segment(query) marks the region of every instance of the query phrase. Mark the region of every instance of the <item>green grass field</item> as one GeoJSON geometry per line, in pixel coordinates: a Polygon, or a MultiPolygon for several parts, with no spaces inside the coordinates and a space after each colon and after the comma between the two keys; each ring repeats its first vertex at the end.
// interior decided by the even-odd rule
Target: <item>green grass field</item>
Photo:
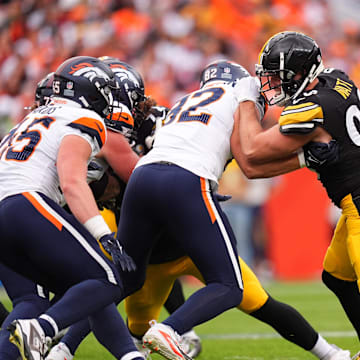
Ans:
{"type": "MultiPolygon", "coordinates": [[[[267,325],[261,323],[253,318],[234,309],[227,312],[207,323],[200,325],[195,329],[202,339],[203,347],[199,360],[241,360],[269,360],[273,359],[280,360],[317,359],[313,355],[279,337],[275,331],[267,325]]],[[[336,344],[344,349],[350,350],[352,355],[360,350],[360,344],[352,328],[335,296],[320,282],[307,282],[285,283],[273,282],[265,286],[274,298],[292,305],[303,314],[306,319],[330,342],[336,344]]],[[[99,344],[91,334],[81,345],[74,360],[109,360],[114,358],[99,344]]],[[[185,291],[190,294],[195,288],[187,286],[185,291]]],[[[152,360],[161,360],[160,355],[152,355],[152,360]]],[[[162,318],[167,315],[164,311],[162,318]]],[[[123,313],[121,305],[119,310],[123,313]]]]}

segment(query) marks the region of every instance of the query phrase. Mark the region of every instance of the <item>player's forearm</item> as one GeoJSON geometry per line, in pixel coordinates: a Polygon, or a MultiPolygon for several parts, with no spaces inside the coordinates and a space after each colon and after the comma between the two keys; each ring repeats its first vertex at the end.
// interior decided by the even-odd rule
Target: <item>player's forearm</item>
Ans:
{"type": "Polygon", "coordinates": [[[106,159],[107,159],[109,164],[112,168],[116,175],[120,177],[120,179],[127,183],[135,167],[135,166],[139,159],[138,155],[134,152],[132,151],[125,154],[119,154],[119,156],[115,160],[113,155],[111,158],[107,157],[106,159]]]}
{"type": "MultiPolygon", "coordinates": [[[[245,126],[242,126],[242,130],[240,127],[246,122],[242,123],[242,119],[240,120],[240,110],[235,114],[234,121],[234,127],[231,139],[231,150],[235,159],[246,176],[251,179],[271,177],[283,174],[297,169],[300,167],[298,157],[296,154],[283,155],[282,159],[269,160],[262,162],[250,161],[252,160],[249,156],[243,149],[243,142],[247,140],[243,138],[250,135],[243,134],[242,131],[246,132],[245,126]]],[[[257,121],[257,125],[261,127],[257,121]]],[[[244,116],[243,112],[241,116],[244,116]]],[[[250,111],[251,107],[249,107],[250,111]]]]}
{"type": "MultiPolygon", "coordinates": [[[[296,143],[291,143],[289,138],[287,138],[280,133],[278,125],[275,125],[265,131],[260,124],[254,103],[249,101],[240,103],[238,111],[239,111],[239,139],[242,151],[249,163],[255,165],[270,163],[278,160],[281,161],[285,161],[295,153],[295,151],[303,145],[299,141],[296,143]]],[[[305,141],[305,136],[301,139],[305,141]]]]}
{"type": "Polygon", "coordinates": [[[260,164],[255,164],[249,163],[244,155],[240,153],[236,153],[238,154],[234,155],[235,159],[239,165],[246,177],[250,179],[262,178],[266,178],[281,175],[295,170],[300,168],[298,157],[297,155],[292,155],[280,160],[275,160],[271,162],[260,164]]]}
{"type": "MultiPolygon", "coordinates": [[[[260,124],[259,115],[253,102],[247,101],[239,104],[238,108],[234,116],[234,127],[231,140],[231,149],[234,157],[240,156],[245,158],[246,163],[255,167],[260,164],[273,161],[274,159],[269,154],[269,148],[264,141],[262,143],[262,136],[263,130],[260,124]]],[[[286,159],[286,154],[281,157],[286,159]]]]}
{"type": "Polygon", "coordinates": [[[262,149],[257,144],[256,140],[256,136],[261,133],[262,129],[260,124],[258,120],[258,114],[254,103],[250,101],[247,101],[240,103],[237,111],[237,115],[239,119],[239,138],[242,152],[249,162],[255,162],[259,157],[259,152],[262,149]]]}
{"type": "Polygon", "coordinates": [[[89,219],[95,216],[100,214],[91,190],[87,183],[81,180],[76,180],[69,182],[62,185],[62,189],[65,200],[71,211],[74,216],[83,224],[89,219]]]}
{"type": "Polygon", "coordinates": [[[98,155],[100,157],[104,158],[119,178],[124,182],[128,182],[131,174],[135,166],[139,159],[138,155],[132,150],[129,144],[123,135],[110,131],[108,133],[108,138],[106,144],[98,155]]]}

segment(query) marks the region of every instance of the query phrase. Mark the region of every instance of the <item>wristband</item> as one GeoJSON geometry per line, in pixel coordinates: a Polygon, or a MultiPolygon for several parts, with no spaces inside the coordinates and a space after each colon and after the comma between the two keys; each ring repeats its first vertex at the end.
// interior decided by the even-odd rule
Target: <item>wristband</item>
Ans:
{"type": "Polygon", "coordinates": [[[94,239],[99,239],[103,236],[107,234],[111,234],[111,230],[110,229],[101,215],[97,215],[89,219],[83,224],[86,229],[96,238],[94,239]]]}
{"type": "Polygon", "coordinates": [[[299,162],[300,168],[306,167],[306,165],[304,153],[302,149],[300,150],[298,150],[297,153],[298,158],[299,162]]]}

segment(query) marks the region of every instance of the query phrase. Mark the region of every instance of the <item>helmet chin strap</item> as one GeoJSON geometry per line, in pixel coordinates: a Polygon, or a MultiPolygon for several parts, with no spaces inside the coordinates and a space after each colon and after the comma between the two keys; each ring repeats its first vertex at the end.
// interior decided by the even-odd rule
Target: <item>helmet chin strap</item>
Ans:
{"type": "Polygon", "coordinates": [[[313,65],[310,71],[299,88],[296,92],[291,98],[293,99],[297,97],[306,87],[309,84],[316,79],[317,76],[324,70],[324,66],[322,60],[319,65],[316,68],[316,64],[313,64],[313,65]]]}
{"type": "Polygon", "coordinates": [[[277,103],[278,106],[285,106],[288,101],[290,100],[290,96],[285,93],[284,94],[284,95],[283,99],[279,100],[277,103]]]}
{"type": "Polygon", "coordinates": [[[273,96],[269,103],[270,106],[274,105],[283,106],[287,103],[290,98],[290,96],[286,94],[282,87],[281,88],[281,93],[278,95],[273,96]]]}

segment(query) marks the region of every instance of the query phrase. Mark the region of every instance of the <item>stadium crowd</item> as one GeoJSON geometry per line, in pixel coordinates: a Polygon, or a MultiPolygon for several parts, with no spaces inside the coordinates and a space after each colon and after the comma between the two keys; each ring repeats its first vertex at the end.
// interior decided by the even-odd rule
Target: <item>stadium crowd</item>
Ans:
{"type": "Polygon", "coordinates": [[[184,93],[191,91],[197,86],[200,70],[214,58],[230,58],[252,71],[260,48],[267,38],[278,31],[296,29],[304,32],[317,39],[327,61],[327,65],[344,69],[356,82],[360,84],[360,26],[353,21],[339,22],[328,0],[244,0],[240,1],[226,0],[106,0],[102,1],[86,0],[1,0],[0,5],[0,42],[2,50],[0,56],[0,124],[4,131],[22,119],[24,112],[23,107],[31,104],[33,100],[33,91],[37,82],[48,73],[54,70],[64,59],[76,55],[100,56],[104,55],[115,56],[135,66],[144,76],[147,93],[153,95],[159,103],[169,106],[184,93]]]}

